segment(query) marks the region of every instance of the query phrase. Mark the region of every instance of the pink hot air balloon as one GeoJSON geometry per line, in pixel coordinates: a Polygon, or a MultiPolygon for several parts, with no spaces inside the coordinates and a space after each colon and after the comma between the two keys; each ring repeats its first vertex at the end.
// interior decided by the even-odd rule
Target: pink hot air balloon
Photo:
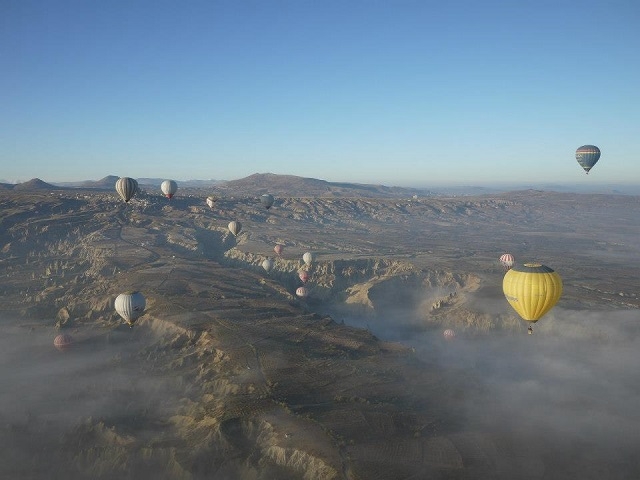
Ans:
{"type": "Polygon", "coordinates": [[[62,351],[67,350],[73,343],[73,339],[70,335],[66,334],[60,334],[55,337],[54,342],[54,346],[58,349],[62,351]]]}
{"type": "Polygon", "coordinates": [[[274,247],[274,249],[275,253],[279,256],[281,255],[284,248],[284,246],[280,244],[276,244],[274,247]]]}
{"type": "Polygon", "coordinates": [[[310,276],[308,271],[304,270],[299,270],[298,275],[300,279],[303,283],[305,283],[309,280],[310,276]]]}
{"type": "Polygon", "coordinates": [[[298,287],[296,291],[296,295],[299,297],[304,298],[308,296],[308,290],[304,287],[298,287]]]}
{"type": "Polygon", "coordinates": [[[506,271],[507,271],[512,268],[515,262],[513,255],[509,253],[504,253],[500,258],[500,262],[506,271]]]}
{"type": "Polygon", "coordinates": [[[455,337],[455,333],[454,330],[450,329],[446,329],[443,333],[443,335],[445,339],[450,340],[454,338],[455,337]]]}

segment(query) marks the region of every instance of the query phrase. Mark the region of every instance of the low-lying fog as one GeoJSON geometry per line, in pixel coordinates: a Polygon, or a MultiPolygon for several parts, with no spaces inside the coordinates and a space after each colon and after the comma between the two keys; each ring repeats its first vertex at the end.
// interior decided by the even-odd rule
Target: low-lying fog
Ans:
{"type": "MultiPolygon", "coordinates": [[[[496,452],[511,466],[496,478],[513,478],[513,457],[520,457],[518,478],[605,478],[639,478],[640,460],[637,451],[640,440],[640,340],[638,311],[569,311],[558,308],[536,325],[534,335],[527,335],[524,322],[520,333],[493,332],[480,334],[458,331],[452,341],[445,340],[441,329],[425,331],[401,328],[398,321],[344,319],[348,323],[368,328],[381,339],[402,341],[413,346],[422,360],[442,366],[447,375],[463,374],[471,380],[467,396],[452,401],[452,414],[458,416],[460,429],[488,434],[502,450],[496,452]]],[[[0,344],[1,383],[0,407],[0,478],[72,478],[64,462],[70,462],[83,436],[77,434],[84,422],[118,425],[118,431],[126,433],[127,424],[137,429],[136,437],[150,419],[159,418],[175,407],[171,379],[147,374],[135,364],[145,346],[143,336],[124,327],[110,332],[71,332],[79,341],[73,352],[60,352],[53,347],[55,328],[23,326],[5,319],[0,344]]]]}
{"type": "Polygon", "coordinates": [[[522,464],[517,478],[575,478],[579,471],[580,478],[640,478],[640,459],[637,452],[640,441],[640,318],[638,311],[579,312],[557,308],[534,325],[534,335],[527,335],[525,321],[520,332],[494,332],[475,334],[457,331],[455,339],[448,341],[443,336],[444,328],[420,332],[415,329],[415,320],[407,319],[408,328],[402,328],[402,317],[394,317],[392,321],[352,319],[344,322],[369,328],[378,338],[396,340],[411,345],[422,359],[442,365],[453,375],[458,371],[470,376],[469,393],[461,404],[454,406],[465,429],[487,432],[498,441],[516,443],[506,448],[505,454],[524,455],[529,461],[522,464]]]}
{"type": "MultiPolygon", "coordinates": [[[[161,378],[141,369],[146,338],[139,331],[123,326],[108,332],[86,329],[68,332],[76,342],[66,351],[58,351],[53,344],[55,336],[61,332],[52,327],[32,326],[3,318],[0,351],[0,478],[86,478],[76,467],[79,460],[77,456],[82,448],[91,448],[93,427],[102,425],[106,430],[117,425],[119,434],[127,434],[127,426],[136,430],[136,437],[146,428],[152,428],[153,418],[160,418],[166,407],[178,397],[171,395],[170,378],[161,378]]],[[[87,457],[79,462],[92,462],[87,457]]]]}

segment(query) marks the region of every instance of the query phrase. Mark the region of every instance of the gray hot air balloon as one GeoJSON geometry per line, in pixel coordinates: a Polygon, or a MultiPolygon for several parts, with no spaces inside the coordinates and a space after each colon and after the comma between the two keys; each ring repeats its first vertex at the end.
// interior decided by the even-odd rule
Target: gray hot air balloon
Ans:
{"type": "Polygon", "coordinates": [[[601,153],[599,148],[593,145],[586,145],[579,147],[576,151],[576,159],[580,165],[585,171],[588,174],[590,170],[598,161],[600,157],[601,153]]]}
{"type": "Polygon", "coordinates": [[[235,236],[237,236],[240,232],[242,228],[241,222],[237,221],[232,221],[228,224],[228,228],[231,233],[235,236]]]}
{"type": "Polygon", "coordinates": [[[309,252],[307,252],[303,254],[303,260],[306,265],[309,266],[313,263],[314,259],[314,257],[313,253],[309,252]]]}
{"type": "Polygon", "coordinates": [[[261,202],[266,209],[268,209],[273,205],[274,201],[275,200],[273,196],[269,194],[263,194],[261,197],[261,202]]]}
{"type": "Polygon", "coordinates": [[[262,266],[267,273],[268,273],[272,270],[274,265],[274,261],[271,259],[266,259],[262,262],[262,266]]]}
{"type": "Polygon", "coordinates": [[[143,315],[146,305],[145,297],[138,291],[133,291],[131,292],[123,293],[117,296],[115,300],[115,310],[125,321],[131,327],[139,317],[143,315]]]}
{"type": "Polygon", "coordinates": [[[138,182],[134,179],[127,177],[121,177],[116,181],[115,188],[117,192],[124,201],[127,202],[133,197],[138,190],[138,182]]]}
{"type": "Polygon", "coordinates": [[[164,180],[161,185],[161,189],[163,193],[167,198],[171,199],[174,195],[176,192],[178,187],[176,182],[173,180],[164,180]]]}

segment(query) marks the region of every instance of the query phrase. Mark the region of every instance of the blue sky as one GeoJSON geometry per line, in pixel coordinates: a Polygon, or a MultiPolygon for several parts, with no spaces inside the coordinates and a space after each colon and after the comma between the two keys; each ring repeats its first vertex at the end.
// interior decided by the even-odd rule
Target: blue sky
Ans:
{"type": "Polygon", "coordinates": [[[108,175],[186,179],[237,179],[261,171],[333,180],[412,186],[492,183],[497,181],[579,183],[640,183],[640,162],[634,148],[640,136],[640,3],[635,0],[595,1],[386,1],[376,0],[142,1],[0,0],[0,178],[13,181],[38,177],[47,181],[98,179],[108,175]],[[587,177],[574,159],[575,149],[586,143],[600,146],[603,158],[587,177]]]}

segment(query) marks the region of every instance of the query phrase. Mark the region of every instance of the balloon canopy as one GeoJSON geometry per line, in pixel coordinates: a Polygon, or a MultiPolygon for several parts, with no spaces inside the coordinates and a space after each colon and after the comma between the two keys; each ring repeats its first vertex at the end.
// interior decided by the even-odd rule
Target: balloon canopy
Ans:
{"type": "Polygon", "coordinates": [[[527,263],[523,265],[514,265],[505,275],[503,281],[503,292],[507,300],[512,307],[520,316],[524,320],[534,323],[554,307],[563,292],[563,284],[560,275],[549,267],[536,263],[527,263]]]}
{"type": "Polygon", "coordinates": [[[591,145],[585,145],[578,148],[575,155],[576,159],[580,165],[585,171],[588,174],[590,170],[598,161],[601,155],[601,151],[597,146],[591,145]]]}

